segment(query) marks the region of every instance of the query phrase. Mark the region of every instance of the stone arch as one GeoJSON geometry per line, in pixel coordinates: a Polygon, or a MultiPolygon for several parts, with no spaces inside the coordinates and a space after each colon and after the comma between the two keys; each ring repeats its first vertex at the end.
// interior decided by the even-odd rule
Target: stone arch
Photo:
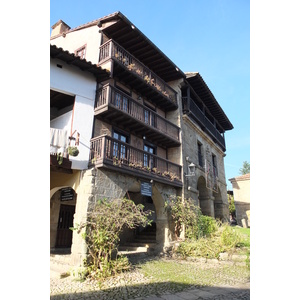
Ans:
{"type": "Polygon", "coordinates": [[[70,217],[70,222],[73,222],[74,215],[75,211],[77,194],[73,188],[68,186],[59,186],[61,187],[56,187],[50,190],[50,249],[54,250],[56,248],[57,244],[57,239],[59,222],[59,218],[62,206],[63,205],[72,208],[70,211],[72,211],[70,217]],[[61,199],[61,191],[63,188],[67,188],[67,187],[71,189],[73,191],[74,195],[74,196],[73,200],[66,201],[62,202],[61,199]]]}
{"type": "Polygon", "coordinates": [[[206,180],[203,175],[198,178],[197,184],[197,188],[199,192],[199,197],[198,195],[199,200],[199,204],[203,215],[207,215],[213,217],[214,217],[214,204],[211,196],[211,192],[206,186],[206,180]]]}
{"type": "Polygon", "coordinates": [[[135,231],[133,230],[125,230],[120,237],[121,238],[120,245],[124,245],[131,242],[138,240],[138,236],[142,234],[144,235],[143,237],[147,240],[146,232],[148,232],[149,243],[156,243],[155,249],[160,251],[163,250],[163,247],[168,246],[170,241],[172,240],[172,233],[170,232],[169,225],[168,215],[165,209],[165,194],[173,194],[177,192],[169,190],[165,186],[155,183],[152,186],[152,196],[145,196],[141,195],[140,188],[140,181],[137,181],[128,186],[128,190],[123,192],[127,198],[127,192],[130,199],[134,201],[137,204],[142,203],[146,208],[154,211],[154,213],[151,217],[153,221],[153,225],[146,228],[140,228],[135,231]],[[152,238],[155,231],[155,239],[152,238]]]}

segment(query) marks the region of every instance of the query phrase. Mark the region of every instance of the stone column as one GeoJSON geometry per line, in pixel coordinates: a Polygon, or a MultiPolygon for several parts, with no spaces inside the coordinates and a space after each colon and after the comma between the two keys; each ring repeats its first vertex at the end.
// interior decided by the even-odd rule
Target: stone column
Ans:
{"type": "MultiPolygon", "coordinates": [[[[77,193],[77,199],[76,208],[74,216],[74,228],[76,225],[86,221],[88,209],[90,204],[94,203],[94,187],[96,171],[95,169],[90,169],[82,172],[82,177],[80,182],[80,186],[77,193]]],[[[71,252],[71,258],[72,264],[76,267],[83,267],[83,261],[87,256],[87,247],[85,242],[82,236],[83,230],[78,235],[77,231],[73,231],[73,238],[71,252]]]]}
{"type": "Polygon", "coordinates": [[[215,217],[214,208],[214,200],[209,197],[201,197],[200,200],[200,204],[201,210],[204,215],[209,215],[207,216],[215,217]]]}

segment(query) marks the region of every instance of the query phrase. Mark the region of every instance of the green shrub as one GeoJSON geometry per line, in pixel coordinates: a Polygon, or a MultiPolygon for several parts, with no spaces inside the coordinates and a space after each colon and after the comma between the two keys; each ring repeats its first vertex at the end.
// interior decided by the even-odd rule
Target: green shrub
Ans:
{"type": "Polygon", "coordinates": [[[179,237],[184,225],[186,226],[186,232],[187,236],[195,234],[193,232],[196,225],[197,216],[201,209],[194,204],[193,200],[189,199],[184,199],[183,201],[181,197],[177,197],[175,198],[170,198],[169,201],[165,202],[165,209],[170,213],[173,220],[175,224],[175,235],[177,238],[179,237]]]}
{"type": "Polygon", "coordinates": [[[111,201],[101,200],[95,204],[93,211],[89,212],[88,215],[87,221],[76,225],[78,226],[73,230],[77,230],[78,234],[83,231],[82,235],[86,242],[88,250],[88,259],[86,260],[87,276],[93,277],[98,279],[102,279],[128,269],[128,262],[127,258],[116,256],[119,240],[119,236],[123,229],[127,227],[132,229],[140,225],[144,227],[152,222],[148,218],[152,211],[143,212],[144,205],[136,205],[132,200],[124,199],[126,198],[111,201]]]}
{"type": "Polygon", "coordinates": [[[189,256],[192,257],[218,258],[219,258],[220,253],[227,252],[233,252],[244,245],[244,240],[240,233],[232,227],[227,224],[221,224],[216,222],[215,225],[218,228],[209,236],[203,236],[198,239],[189,239],[185,241],[180,243],[179,247],[176,249],[176,253],[179,254],[185,258],[189,256]]]}
{"type": "Polygon", "coordinates": [[[220,239],[223,246],[231,248],[236,247],[241,243],[242,239],[241,235],[232,227],[227,224],[224,224],[222,227],[221,232],[220,239]]]}

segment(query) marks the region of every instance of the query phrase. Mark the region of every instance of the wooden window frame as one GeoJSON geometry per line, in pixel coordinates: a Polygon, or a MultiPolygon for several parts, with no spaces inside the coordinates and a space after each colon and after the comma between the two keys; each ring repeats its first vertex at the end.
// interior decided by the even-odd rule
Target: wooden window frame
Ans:
{"type": "Polygon", "coordinates": [[[86,56],[87,44],[84,45],[80,47],[74,51],[75,55],[81,58],[82,59],[86,59],[86,56]],[[83,49],[84,50],[84,54],[83,58],[82,55],[78,55],[78,53],[82,51],[83,49]]]}

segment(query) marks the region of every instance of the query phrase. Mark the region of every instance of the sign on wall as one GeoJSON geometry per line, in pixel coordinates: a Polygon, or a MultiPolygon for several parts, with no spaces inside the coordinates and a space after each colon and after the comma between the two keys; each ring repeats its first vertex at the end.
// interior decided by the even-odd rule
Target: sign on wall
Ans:
{"type": "Polygon", "coordinates": [[[152,184],[147,182],[141,182],[141,194],[145,196],[149,196],[152,197],[152,184]]]}
{"type": "Polygon", "coordinates": [[[62,188],[61,191],[61,201],[72,201],[74,198],[74,190],[72,188],[68,187],[66,188],[62,188]]]}

